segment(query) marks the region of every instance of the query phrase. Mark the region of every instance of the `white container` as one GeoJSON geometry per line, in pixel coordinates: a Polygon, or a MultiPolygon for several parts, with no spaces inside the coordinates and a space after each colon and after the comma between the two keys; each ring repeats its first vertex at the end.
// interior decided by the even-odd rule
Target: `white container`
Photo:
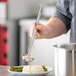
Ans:
{"type": "Polygon", "coordinates": [[[58,44],[53,46],[56,47],[55,54],[55,76],[76,76],[76,44],[72,43],[67,43],[69,44],[58,44]]]}

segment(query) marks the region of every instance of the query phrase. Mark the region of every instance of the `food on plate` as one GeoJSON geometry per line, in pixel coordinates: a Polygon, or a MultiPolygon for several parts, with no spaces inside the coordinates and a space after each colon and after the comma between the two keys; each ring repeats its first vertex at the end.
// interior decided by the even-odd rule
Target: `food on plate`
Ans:
{"type": "Polygon", "coordinates": [[[43,72],[48,71],[46,67],[45,66],[35,65],[28,65],[24,66],[20,66],[22,67],[14,66],[10,66],[10,71],[18,72],[29,73],[39,73],[43,72]]]}
{"type": "Polygon", "coordinates": [[[22,72],[23,67],[22,66],[20,67],[14,66],[10,66],[10,71],[13,71],[22,72]]]}
{"type": "Polygon", "coordinates": [[[44,72],[44,70],[42,66],[38,65],[30,65],[28,66],[24,66],[22,72],[25,73],[39,73],[44,72]]]}
{"type": "Polygon", "coordinates": [[[46,67],[44,65],[41,67],[45,70],[43,71],[48,71],[46,67]]]}

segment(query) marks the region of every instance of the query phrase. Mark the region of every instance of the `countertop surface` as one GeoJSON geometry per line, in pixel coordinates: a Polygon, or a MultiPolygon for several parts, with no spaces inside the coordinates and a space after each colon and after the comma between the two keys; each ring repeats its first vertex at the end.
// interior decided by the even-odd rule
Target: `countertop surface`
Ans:
{"type": "MultiPolygon", "coordinates": [[[[9,68],[9,66],[0,66],[0,76],[19,76],[19,75],[16,75],[8,72],[8,68],[9,68]]],[[[43,76],[56,76],[54,75],[54,72],[52,72],[48,74],[43,76]]],[[[21,75],[20,76],[21,76],[21,75]]],[[[22,75],[23,76],[23,75],[22,75]]]]}

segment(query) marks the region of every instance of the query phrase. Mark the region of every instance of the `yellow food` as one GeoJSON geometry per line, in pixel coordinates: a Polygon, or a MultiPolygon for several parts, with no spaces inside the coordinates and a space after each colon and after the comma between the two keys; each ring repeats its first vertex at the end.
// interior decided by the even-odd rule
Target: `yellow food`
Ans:
{"type": "Polygon", "coordinates": [[[24,66],[22,72],[25,73],[39,73],[44,72],[44,68],[43,70],[42,66],[38,65],[27,65],[29,66],[24,66]]]}

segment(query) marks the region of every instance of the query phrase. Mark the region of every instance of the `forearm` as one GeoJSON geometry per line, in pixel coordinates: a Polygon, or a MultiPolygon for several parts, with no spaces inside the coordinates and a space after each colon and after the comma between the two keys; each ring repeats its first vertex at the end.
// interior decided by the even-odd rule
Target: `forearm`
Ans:
{"type": "Polygon", "coordinates": [[[49,19],[49,20],[46,25],[46,26],[48,30],[48,38],[53,38],[61,35],[65,33],[66,33],[67,30],[65,24],[62,22],[64,21],[62,21],[58,18],[53,18],[49,19]]]}

